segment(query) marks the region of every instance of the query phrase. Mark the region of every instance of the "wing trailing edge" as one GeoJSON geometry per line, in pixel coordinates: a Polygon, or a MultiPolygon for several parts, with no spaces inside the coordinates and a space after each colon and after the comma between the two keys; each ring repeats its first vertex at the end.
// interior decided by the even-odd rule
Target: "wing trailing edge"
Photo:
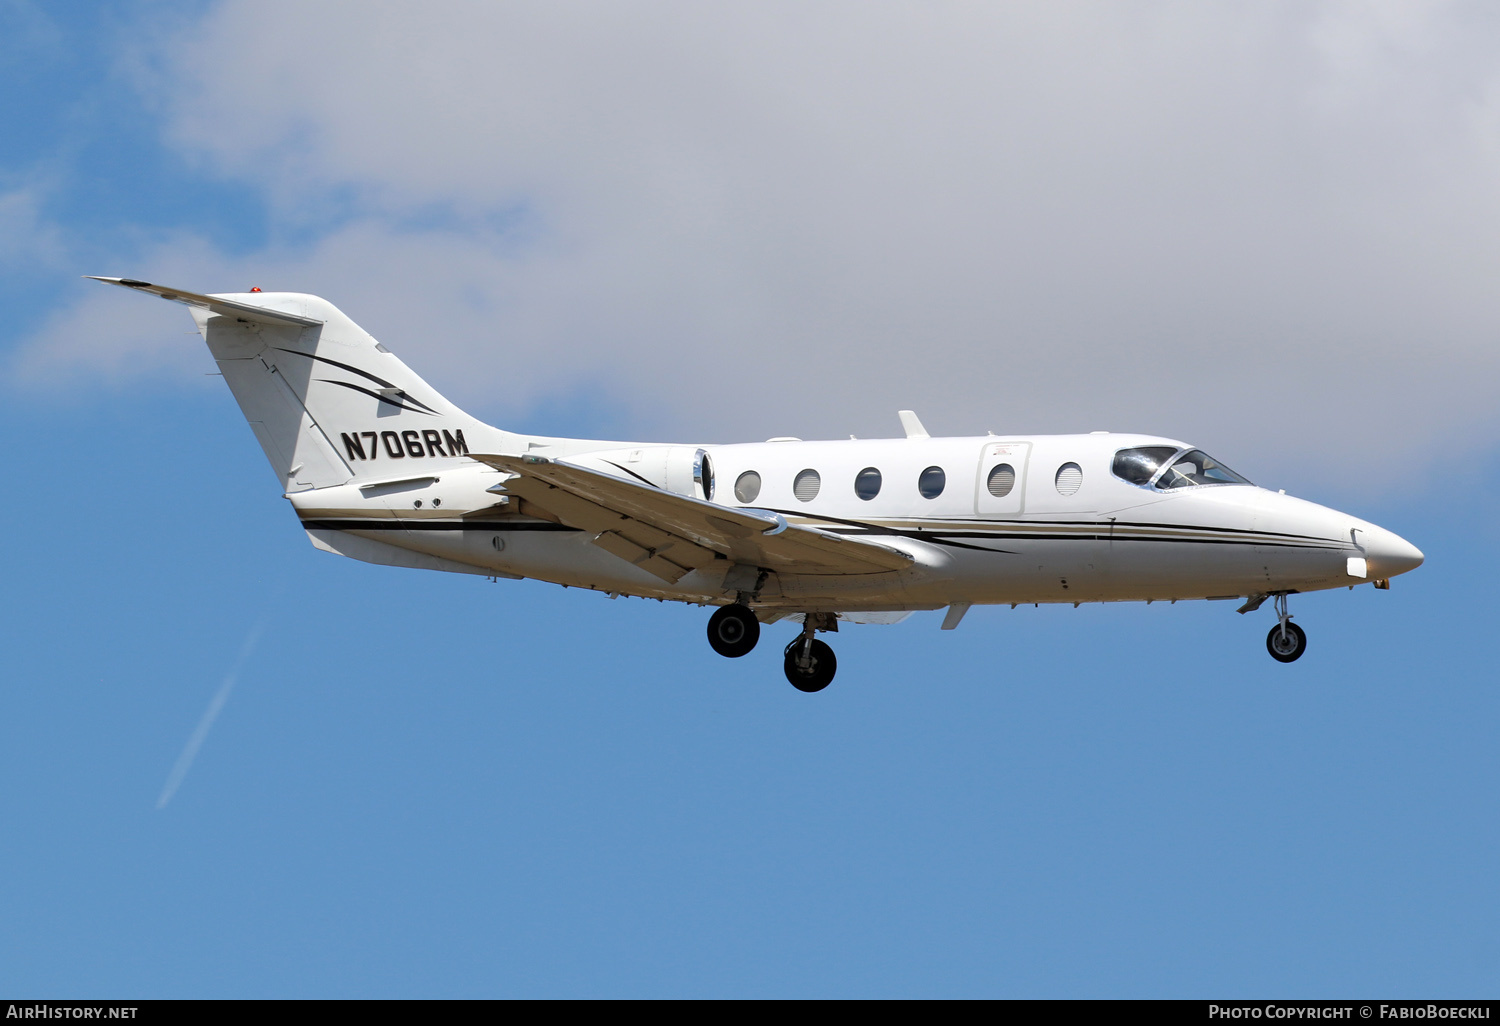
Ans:
{"type": "Polygon", "coordinates": [[[550,513],[569,526],[594,533],[594,544],[671,582],[718,559],[725,566],[744,564],[788,574],[836,575],[881,573],[908,569],[916,559],[892,547],[798,525],[789,525],[779,514],[727,507],[537,455],[470,454],[471,458],[513,475],[503,483],[505,490],[550,513]]]}

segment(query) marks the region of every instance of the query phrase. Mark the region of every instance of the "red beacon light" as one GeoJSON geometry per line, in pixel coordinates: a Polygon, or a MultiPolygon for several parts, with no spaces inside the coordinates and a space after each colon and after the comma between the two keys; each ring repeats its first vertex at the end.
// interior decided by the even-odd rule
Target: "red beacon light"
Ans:
{"type": "Polygon", "coordinates": [[[263,290],[258,286],[252,286],[250,290],[251,293],[259,293],[263,290]]]}

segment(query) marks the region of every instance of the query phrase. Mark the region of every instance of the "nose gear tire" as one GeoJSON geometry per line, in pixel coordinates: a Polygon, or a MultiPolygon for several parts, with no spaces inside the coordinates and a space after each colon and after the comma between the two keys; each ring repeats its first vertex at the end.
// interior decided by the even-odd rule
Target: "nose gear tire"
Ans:
{"type": "Polygon", "coordinates": [[[1305,651],[1307,642],[1305,633],[1297,624],[1288,622],[1285,626],[1285,635],[1280,624],[1273,627],[1267,637],[1267,649],[1273,658],[1284,663],[1289,663],[1298,659],[1305,651]]]}
{"type": "Polygon", "coordinates": [[[746,655],[756,647],[760,633],[760,624],[752,611],[744,605],[732,604],[720,608],[711,616],[707,628],[708,641],[715,652],[725,657],[736,658],[746,655]]]}

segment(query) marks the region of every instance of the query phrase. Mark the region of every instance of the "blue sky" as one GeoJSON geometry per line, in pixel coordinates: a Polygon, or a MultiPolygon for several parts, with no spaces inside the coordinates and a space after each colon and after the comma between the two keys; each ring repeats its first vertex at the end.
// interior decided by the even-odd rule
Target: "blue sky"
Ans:
{"type": "MultiPolygon", "coordinates": [[[[0,63],[0,293],[10,481],[0,717],[0,991],[31,996],[1454,996],[1492,994],[1500,969],[1495,677],[1488,635],[1500,453],[1486,404],[1494,374],[1471,352],[1493,314],[1476,305],[1422,339],[1427,376],[1387,394],[1406,370],[1341,302],[1276,314],[1309,319],[1302,372],[1242,381],[1212,343],[1166,339],[1156,356],[1195,351],[1222,392],[1222,410],[1095,382],[1080,320],[1032,365],[1034,398],[1003,393],[1016,412],[985,408],[969,393],[917,405],[935,430],[982,430],[1024,415],[1043,428],[1092,430],[1096,400],[1115,426],[1224,440],[1210,451],[1262,481],[1386,525],[1422,547],[1428,563],[1381,594],[1367,588],[1293,599],[1310,651],[1288,667],[1265,654],[1268,612],[1239,617],[1227,603],[973,610],[957,632],[939,632],[937,613],[838,634],[839,680],[816,697],[791,690],[776,663],[783,625],[750,658],[721,660],[703,639],[704,611],[514,582],[368,566],[313,550],[181,311],[78,281],[81,274],[181,273],[183,287],[222,291],[260,281],[324,291],[440,387],[514,429],[596,436],[718,438],[894,430],[897,334],[878,335],[830,264],[798,264],[792,285],[750,258],[765,224],[728,176],[701,233],[653,235],[640,267],[605,272],[614,242],[584,229],[668,219],[654,193],[611,186],[677,172],[584,132],[534,167],[589,165],[599,177],[550,193],[524,169],[487,197],[449,171],[360,179],[309,142],[294,152],[254,125],[244,138],[273,156],[237,162],[193,132],[195,71],[172,64],[181,32],[212,34],[235,4],[31,5],[11,1],[0,63]],[[745,293],[773,308],[755,326],[811,319],[834,338],[859,337],[873,392],[809,365],[824,402],[757,391],[780,373],[778,350],[745,348],[709,303],[745,293]],[[166,777],[258,622],[266,628],[179,790],[158,810],[166,777]],[[607,359],[662,368],[687,351],[724,419],[667,383],[645,395],[607,359]],[[674,242],[752,281],[722,288],[693,267],[703,306],[677,317],[674,242]],[[390,295],[417,259],[472,268],[455,292],[390,295]],[[1374,409],[1305,398],[1348,391],[1349,380],[1397,400],[1374,409]],[[496,271],[507,268],[557,307],[519,298],[496,271]],[[843,297],[809,309],[797,283],[818,282],[843,297]],[[433,313],[465,293],[483,321],[433,313]],[[569,345],[566,332],[607,323],[615,333],[569,345]],[[1330,353],[1358,364],[1352,379],[1325,375],[1330,353]],[[667,298],[626,302],[649,277],[667,298]],[[1064,401],[1047,374],[1079,379],[1064,401]]],[[[912,236],[889,258],[909,278],[913,311],[984,303],[922,278],[912,236]]],[[[789,257],[861,244],[816,221],[782,242],[789,257]]],[[[1113,141],[1039,135],[1060,164],[1113,141]]],[[[1365,245],[1305,195],[1332,251],[1365,245]]],[[[1426,180],[1356,181],[1350,194],[1424,193],[1426,180]]],[[[777,113],[753,94],[732,116],[750,134],[777,113]]],[[[1282,168],[1353,161],[1339,140],[1282,168]]],[[[1426,254],[1465,250],[1440,224],[1421,240],[1426,254]]],[[[1115,261],[1085,253],[1079,280],[1097,285],[1115,261]]],[[[1423,59],[1454,58],[1439,29],[1423,59]]],[[[1240,331],[1239,307],[1204,311],[1240,331]]],[[[1099,228],[1128,241],[1134,221],[1099,228]]]]}

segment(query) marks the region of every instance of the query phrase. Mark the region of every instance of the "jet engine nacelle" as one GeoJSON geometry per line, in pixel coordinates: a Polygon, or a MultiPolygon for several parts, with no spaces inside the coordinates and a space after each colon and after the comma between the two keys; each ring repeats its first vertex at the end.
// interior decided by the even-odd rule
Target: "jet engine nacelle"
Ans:
{"type": "Polygon", "coordinates": [[[623,476],[642,481],[671,492],[704,500],[711,485],[711,461],[700,447],[679,445],[649,445],[637,447],[598,451],[566,457],[567,462],[616,476],[623,476]]]}

